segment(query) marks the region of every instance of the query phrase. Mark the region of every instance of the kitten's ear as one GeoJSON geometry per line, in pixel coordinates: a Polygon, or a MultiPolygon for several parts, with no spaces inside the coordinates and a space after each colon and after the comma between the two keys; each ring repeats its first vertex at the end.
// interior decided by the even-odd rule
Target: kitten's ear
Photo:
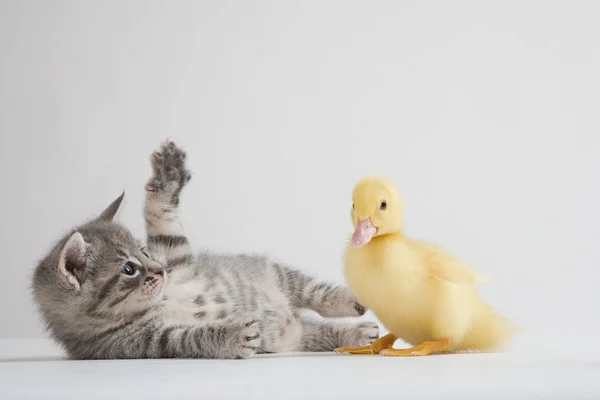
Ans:
{"type": "Polygon", "coordinates": [[[107,207],[98,218],[100,220],[111,222],[114,218],[119,209],[124,197],[125,193],[124,191],[122,194],[107,207]]]}
{"type": "Polygon", "coordinates": [[[78,232],[74,232],[67,241],[61,252],[58,268],[58,272],[62,279],[77,290],[79,290],[85,268],[86,262],[85,254],[86,250],[86,244],[82,235],[78,232]]]}

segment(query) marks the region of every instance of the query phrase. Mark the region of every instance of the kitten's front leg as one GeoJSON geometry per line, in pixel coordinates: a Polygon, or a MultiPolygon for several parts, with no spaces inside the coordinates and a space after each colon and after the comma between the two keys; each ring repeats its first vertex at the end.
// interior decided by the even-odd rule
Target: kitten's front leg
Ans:
{"type": "Polygon", "coordinates": [[[319,281],[314,278],[303,273],[296,269],[284,266],[278,263],[273,263],[272,267],[276,277],[276,281],[281,289],[289,298],[293,306],[300,308],[308,308],[314,310],[322,316],[330,318],[349,317],[357,317],[365,314],[366,308],[361,304],[357,300],[348,287],[326,282],[319,281]]]}
{"type": "Polygon", "coordinates": [[[119,358],[126,359],[157,358],[206,358],[229,359],[243,359],[255,354],[261,345],[261,338],[259,326],[257,320],[246,320],[200,326],[178,325],[164,325],[151,323],[140,329],[117,332],[109,341],[98,343],[94,349],[94,353],[80,357],[86,359],[112,359],[119,358]]]}
{"type": "Polygon", "coordinates": [[[326,351],[332,351],[339,347],[356,347],[369,346],[379,338],[379,328],[377,324],[372,322],[366,322],[354,324],[321,323],[317,322],[302,321],[303,331],[303,335],[298,350],[303,351],[321,352],[326,351]]]}
{"type": "Polygon", "coordinates": [[[161,144],[160,150],[152,153],[151,160],[153,175],[145,187],[147,192],[144,210],[147,234],[148,248],[156,260],[165,264],[168,270],[183,264],[189,264],[193,259],[192,252],[179,217],[179,198],[181,191],[192,177],[185,164],[186,153],[172,142],[168,140],[161,144]]]}
{"type": "MultiPolygon", "coordinates": [[[[257,320],[249,320],[238,323],[231,322],[219,325],[197,327],[193,328],[174,328],[172,332],[166,335],[168,339],[163,341],[164,345],[160,351],[159,358],[198,358],[235,359],[245,359],[255,354],[261,344],[261,337],[257,320]]],[[[166,337],[163,332],[162,338],[166,337]]]]}

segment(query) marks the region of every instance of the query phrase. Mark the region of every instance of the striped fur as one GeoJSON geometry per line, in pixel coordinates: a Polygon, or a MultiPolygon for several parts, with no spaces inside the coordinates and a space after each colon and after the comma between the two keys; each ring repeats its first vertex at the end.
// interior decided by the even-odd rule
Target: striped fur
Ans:
{"type": "Polygon", "coordinates": [[[151,157],[154,174],[146,186],[147,194],[145,209],[147,247],[141,247],[128,230],[112,221],[123,197],[118,198],[95,220],[78,227],[59,241],[52,251],[39,263],[33,278],[33,294],[50,334],[64,347],[71,358],[82,359],[151,358],[245,358],[253,354],[287,351],[330,351],[337,347],[355,347],[369,344],[378,337],[378,326],[373,323],[351,324],[305,321],[299,317],[298,309],[309,308],[326,317],[349,317],[363,315],[365,311],[346,287],[321,282],[299,271],[261,256],[241,254],[194,253],[183,230],[178,211],[180,193],[191,177],[185,166],[185,154],[171,142],[165,142],[151,157]],[[132,264],[135,268],[135,274],[129,274],[132,264]]]}

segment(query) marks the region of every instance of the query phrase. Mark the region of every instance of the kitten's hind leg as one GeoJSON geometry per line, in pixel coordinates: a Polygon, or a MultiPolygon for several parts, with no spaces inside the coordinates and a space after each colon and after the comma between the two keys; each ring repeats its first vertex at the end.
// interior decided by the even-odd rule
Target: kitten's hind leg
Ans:
{"type": "Polygon", "coordinates": [[[291,304],[295,307],[312,309],[324,317],[330,318],[351,317],[357,317],[365,314],[366,308],[360,304],[350,290],[345,286],[319,281],[295,269],[284,266],[278,263],[273,263],[273,269],[279,286],[289,299],[291,304]]]}
{"type": "Polygon", "coordinates": [[[168,139],[161,146],[160,150],[152,153],[151,160],[153,175],[146,185],[147,192],[144,211],[146,226],[148,246],[155,260],[166,264],[167,271],[182,264],[189,264],[193,259],[193,255],[179,217],[179,196],[184,186],[189,182],[191,175],[185,166],[186,153],[168,139]]]}
{"type": "Polygon", "coordinates": [[[356,347],[369,346],[379,338],[379,329],[377,324],[370,322],[351,324],[344,324],[325,322],[326,323],[302,321],[303,333],[299,347],[299,351],[316,352],[322,352],[331,351],[341,347],[356,347]]]}

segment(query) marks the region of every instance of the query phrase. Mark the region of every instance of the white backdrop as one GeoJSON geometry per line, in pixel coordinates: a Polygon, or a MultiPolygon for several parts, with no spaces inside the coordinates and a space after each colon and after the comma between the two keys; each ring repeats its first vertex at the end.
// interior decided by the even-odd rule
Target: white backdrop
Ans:
{"type": "Polygon", "coordinates": [[[182,2],[115,1],[54,1],[4,1],[0,3],[0,107],[2,207],[0,337],[41,337],[43,333],[33,310],[28,287],[31,270],[58,236],[77,223],[95,215],[125,188],[127,193],[122,220],[139,235],[143,234],[142,206],[143,188],[149,173],[148,155],[167,135],[187,148],[194,177],[181,202],[187,230],[195,246],[222,250],[265,252],[324,278],[342,281],[341,250],[350,228],[351,187],[365,174],[382,174],[396,181],[405,199],[408,234],[442,244],[492,278],[480,291],[501,313],[525,327],[516,344],[519,349],[544,350],[557,346],[598,346],[599,322],[597,285],[600,276],[599,225],[600,147],[598,109],[600,102],[599,5],[595,2],[528,2],[302,1],[226,1],[182,2]]]}

